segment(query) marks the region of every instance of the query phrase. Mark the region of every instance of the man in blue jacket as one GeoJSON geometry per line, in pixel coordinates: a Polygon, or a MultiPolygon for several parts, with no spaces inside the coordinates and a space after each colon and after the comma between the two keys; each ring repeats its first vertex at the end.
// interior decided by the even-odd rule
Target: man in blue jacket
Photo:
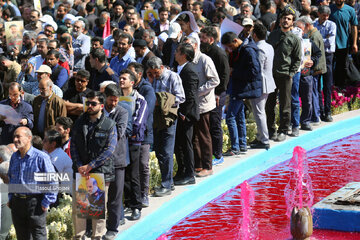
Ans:
{"type": "Polygon", "coordinates": [[[231,150],[224,154],[228,156],[238,155],[242,152],[247,152],[246,131],[246,124],[243,99],[248,99],[260,97],[262,94],[262,79],[260,62],[257,56],[258,48],[254,41],[250,38],[248,44],[243,44],[243,41],[239,39],[235,33],[227,32],[222,37],[221,42],[231,52],[230,59],[230,65],[233,69],[231,78],[229,91],[230,95],[230,100],[226,117],[226,121],[229,130],[231,141],[231,150]]]}

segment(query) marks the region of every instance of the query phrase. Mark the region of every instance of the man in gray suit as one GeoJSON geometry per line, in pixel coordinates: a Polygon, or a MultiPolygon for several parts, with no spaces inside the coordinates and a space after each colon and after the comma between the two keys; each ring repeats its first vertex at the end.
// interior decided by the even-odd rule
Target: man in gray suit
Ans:
{"type": "Polygon", "coordinates": [[[265,109],[265,106],[269,93],[273,93],[276,88],[272,72],[273,65],[274,51],[273,47],[265,41],[267,30],[265,26],[260,23],[256,23],[252,33],[252,37],[256,44],[259,49],[258,54],[259,61],[261,66],[261,72],[263,80],[262,83],[262,88],[263,94],[258,98],[250,99],[251,104],[253,112],[257,126],[257,135],[255,140],[249,144],[251,148],[263,148],[267,149],[270,148],[269,139],[265,109]]]}

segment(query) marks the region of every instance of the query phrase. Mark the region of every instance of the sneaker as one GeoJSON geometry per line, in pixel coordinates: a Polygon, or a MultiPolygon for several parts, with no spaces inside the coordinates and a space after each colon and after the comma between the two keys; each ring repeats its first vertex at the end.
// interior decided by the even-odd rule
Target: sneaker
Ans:
{"type": "Polygon", "coordinates": [[[142,201],[142,207],[144,208],[149,207],[149,201],[148,196],[143,196],[142,201]]]}
{"type": "Polygon", "coordinates": [[[238,150],[230,150],[226,152],[222,155],[225,156],[233,156],[241,154],[240,153],[240,151],[238,150]]]}
{"type": "Polygon", "coordinates": [[[107,231],[105,235],[102,236],[102,240],[111,240],[115,239],[118,233],[119,232],[111,231],[107,231]]]}
{"type": "Polygon", "coordinates": [[[278,135],[276,141],[279,142],[281,142],[285,140],[286,138],[286,134],[285,133],[281,133],[279,134],[278,135]]]}
{"type": "Polygon", "coordinates": [[[312,131],[312,128],[310,124],[301,124],[301,130],[310,131],[312,131]]]}
{"type": "Polygon", "coordinates": [[[293,128],[291,133],[290,136],[294,137],[298,137],[299,135],[299,127],[294,127],[296,128],[293,128]]]}
{"type": "Polygon", "coordinates": [[[242,153],[246,153],[248,150],[247,151],[247,146],[241,146],[240,149],[241,154],[242,153]]]}
{"type": "Polygon", "coordinates": [[[224,159],[222,155],[220,158],[213,158],[212,163],[213,166],[219,165],[223,163],[224,161],[224,159]]]}
{"type": "Polygon", "coordinates": [[[325,116],[323,121],[326,122],[332,122],[333,120],[332,116],[330,114],[325,116]]]}

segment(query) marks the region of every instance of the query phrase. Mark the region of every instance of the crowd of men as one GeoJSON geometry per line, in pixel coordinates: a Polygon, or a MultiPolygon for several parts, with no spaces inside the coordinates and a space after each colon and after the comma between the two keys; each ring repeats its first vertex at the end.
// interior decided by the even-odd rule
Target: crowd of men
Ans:
{"type": "MultiPolygon", "coordinates": [[[[34,172],[53,172],[68,173],[74,178],[76,173],[87,178],[91,187],[89,193],[95,196],[100,191],[90,173],[103,173],[105,182],[106,219],[82,219],[73,211],[74,239],[114,239],[118,233],[118,227],[125,223],[125,212],[128,220],[140,220],[142,208],[149,206],[149,154],[155,150],[161,173],[161,184],[153,190],[153,197],[169,196],[177,185],[195,184],[197,177],[206,177],[213,174],[213,166],[224,162],[223,156],[237,156],[251,148],[270,149],[270,140],[282,142],[289,136],[298,137],[300,129],[310,131],[322,121],[331,122],[331,93],[333,85],[344,88],[348,83],[349,54],[358,53],[357,29],[360,6],[356,1],[302,0],[235,0],[185,0],[178,2],[174,0],[109,0],[98,6],[94,1],[50,0],[42,1],[42,13],[34,9],[32,1],[22,0],[0,0],[0,76],[0,106],[7,114],[0,112],[0,171],[1,181],[10,184],[38,184],[34,177],[34,172]],[[5,37],[5,21],[23,21],[25,30],[22,35],[22,50],[9,44],[13,40],[5,37]],[[246,136],[246,109],[252,111],[257,127],[256,139],[249,143],[246,136]],[[223,134],[221,124],[224,112],[232,147],[223,154],[223,134]],[[230,20],[243,27],[241,32],[224,32],[230,20]],[[157,10],[158,17],[148,14],[145,20],[140,10],[157,10]],[[175,177],[173,171],[175,153],[178,168],[175,177]],[[276,127],[277,101],[279,106],[279,123],[276,127]],[[17,113],[15,117],[10,110],[17,113]]],[[[38,194],[10,192],[8,196],[2,194],[0,239],[4,239],[8,233],[12,219],[18,239],[46,239],[45,217],[49,207],[56,205],[57,193],[51,192],[38,194]]]]}

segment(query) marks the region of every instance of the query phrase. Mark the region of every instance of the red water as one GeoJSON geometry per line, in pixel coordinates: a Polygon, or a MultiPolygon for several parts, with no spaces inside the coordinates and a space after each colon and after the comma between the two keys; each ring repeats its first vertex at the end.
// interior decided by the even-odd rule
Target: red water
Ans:
{"type": "MultiPolygon", "coordinates": [[[[311,177],[314,194],[314,203],[316,203],[345,185],[350,182],[360,181],[360,134],[356,134],[332,143],[322,146],[307,153],[309,161],[309,173],[311,177]]],[[[252,208],[253,212],[253,222],[257,225],[253,227],[258,239],[263,240],[277,240],[290,239],[291,236],[288,225],[289,220],[286,215],[286,206],[284,198],[284,189],[289,179],[288,161],[276,166],[248,180],[255,193],[255,203],[252,208]]],[[[235,239],[239,230],[238,223],[242,214],[240,194],[240,185],[239,185],[210,202],[172,227],[165,235],[170,239],[176,240],[185,239],[199,239],[206,240],[217,239],[230,240],[235,239]]],[[[351,240],[360,239],[360,233],[354,233],[314,229],[311,240],[351,240]]]]}

